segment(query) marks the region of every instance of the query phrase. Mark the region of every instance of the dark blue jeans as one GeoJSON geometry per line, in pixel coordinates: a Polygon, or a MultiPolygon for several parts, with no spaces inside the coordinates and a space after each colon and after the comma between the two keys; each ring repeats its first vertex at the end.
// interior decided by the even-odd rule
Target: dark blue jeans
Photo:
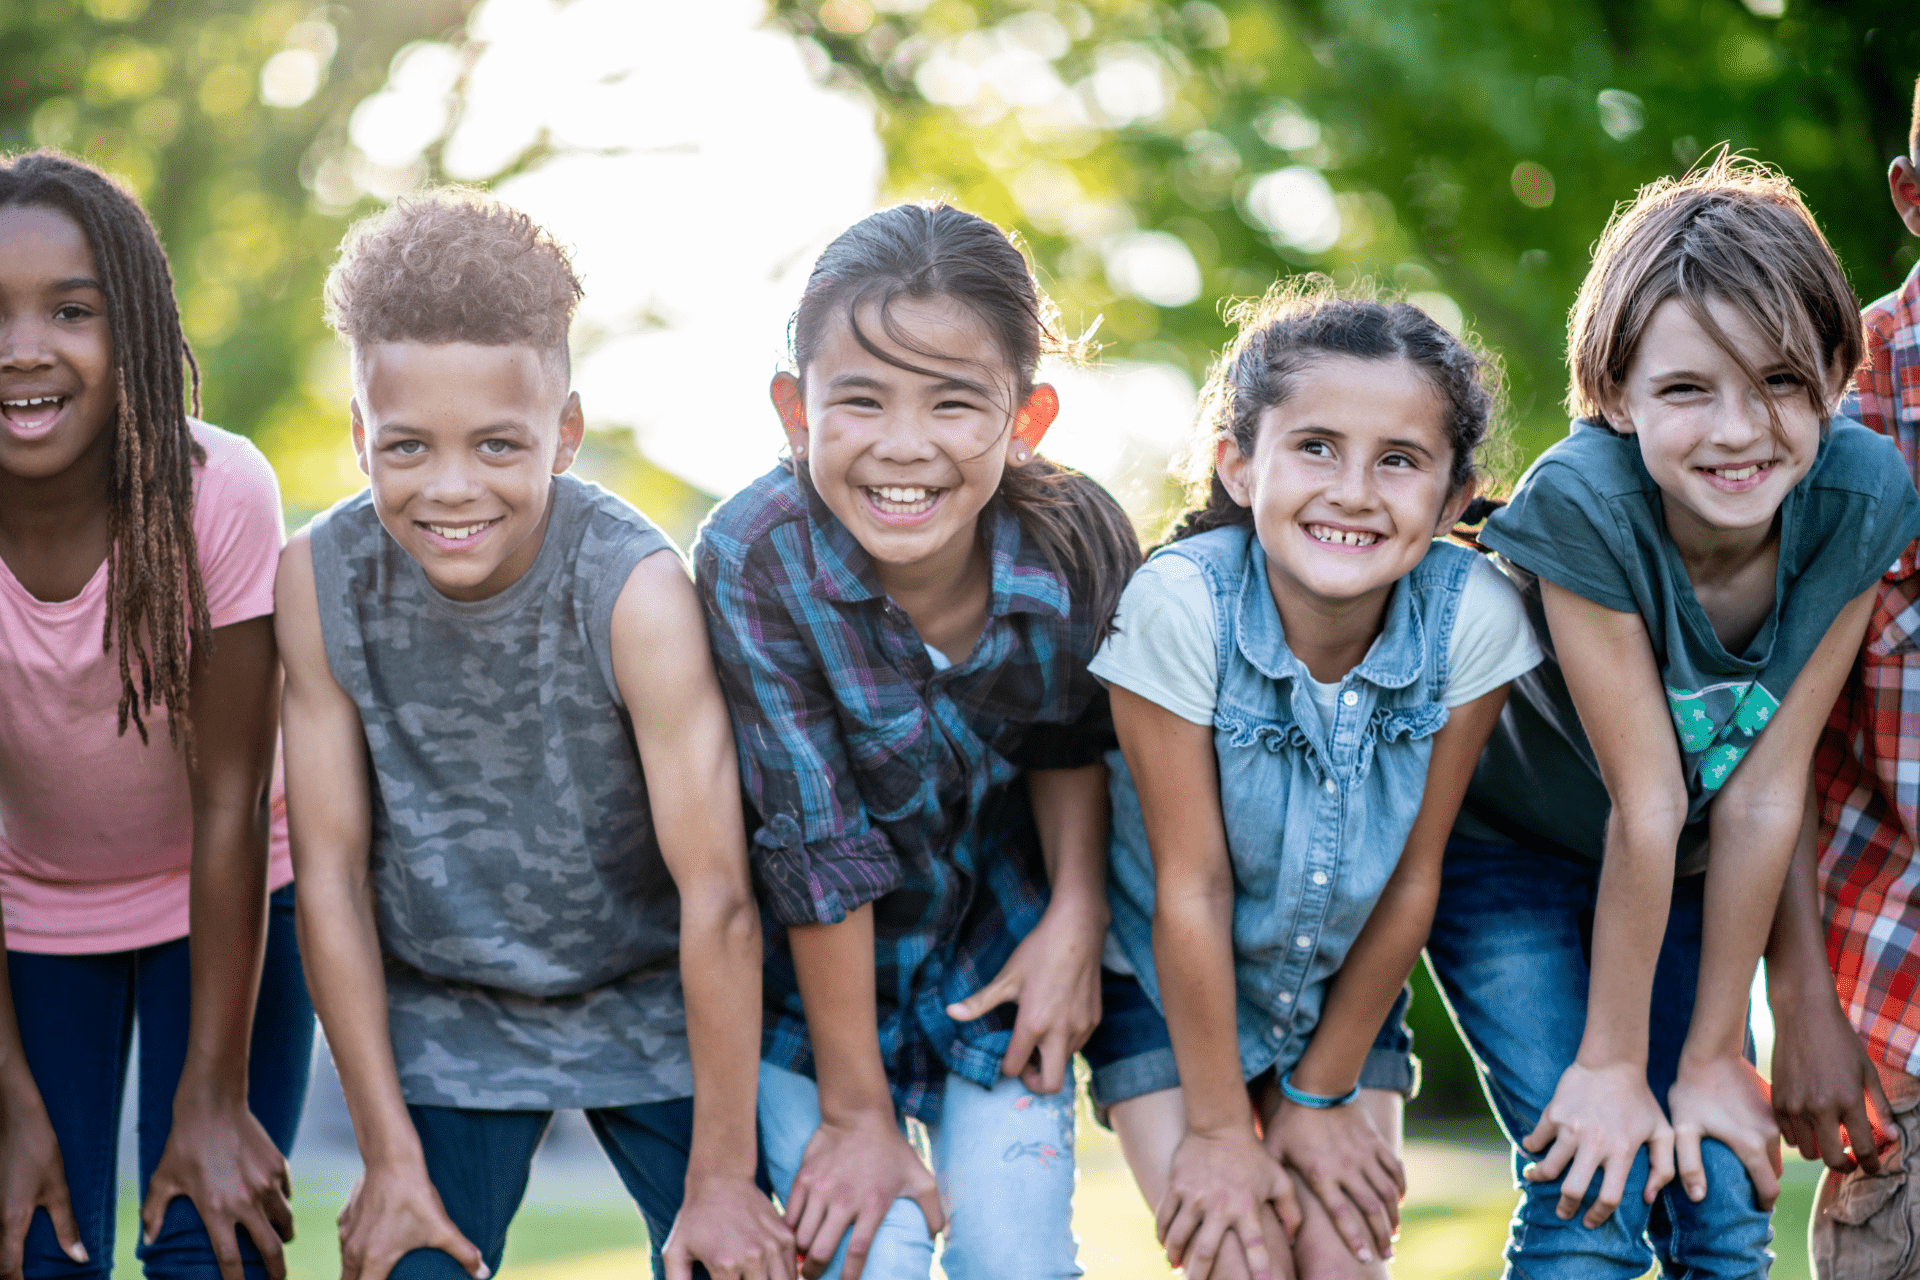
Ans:
{"type": "MultiPolygon", "coordinates": [[[[413,1105],[408,1110],[422,1143],[429,1176],[451,1220],[482,1253],[490,1270],[498,1272],[510,1223],[525,1194],[532,1158],[553,1117],[551,1111],[496,1111],[413,1105]]],[[[682,1203],[692,1132],[693,1100],[683,1099],[585,1111],[586,1119],[646,1219],[655,1276],[665,1275],[660,1252],[682,1203]]],[[[451,1255],[437,1249],[417,1249],[405,1255],[391,1272],[391,1280],[472,1280],[451,1255]]],[[[693,1275],[704,1280],[706,1268],[695,1265],[693,1275]]]]}
{"type": "MultiPolygon", "coordinates": [[[[1515,1173],[1522,1192],[1506,1247],[1507,1275],[1535,1280],[1631,1280],[1644,1274],[1657,1256],[1663,1275],[1699,1280],[1764,1280],[1771,1260],[1769,1216],[1756,1206],[1751,1180],[1729,1148],[1711,1138],[1701,1145],[1709,1193],[1696,1205],[1671,1181],[1650,1206],[1642,1200],[1649,1160],[1644,1146],[1637,1156],[1619,1209],[1597,1230],[1555,1215],[1561,1182],[1528,1183],[1516,1175],[1532,1158],[1517,1145],[1532,1130],[1578,1050],[1585,1024],[1599,866],[1574,863],[1509,845],[1456,839],[1447,848],[1441,894],[1427,951],[1435,975],[1477,1063],[1486,1094],[1514,1147],[1515,1173]]],[[[1664,1110],[1694,1008],[1701,949],[1703,875],[1676,881],[1651,993],[1647,1080],[1664,1110]]],[[[1594,1177],[1587,1203],[1601,1183],[1594,1177]]]]}
{"type": "MultiPolygon", "coordinates": [[[[8,951],[8,977],[26,1058],[58,1140],[75,1217],[91,1261],[77,1264],[60,1249],[47,1213],[36,1209],[25,1243],[24,1269],[29,1278],[106,1277],[114,1254],[117,1144],[134,1028],[139,1025],[138,1151],[140,1192],[143,1198],[170,1131],[173,1101],[186,1055],[191,990],[188,940],[184,939],[143,949],[105,954],[47,955],[8,951]]],[[[314,1026],[295,935],[293,886],[271,895],[265,963],[252,1034],[249,1074],[249,1107],[283,1154],[292,1146],[308,1083],[314,1026]]],[[[209,1236],[190,1200],[178,1198],[169,1206],[157,1239],[136,1249],[148,1276],[170,1280],[218,1280],[209,1236]]],[[[238,1236],[249,1280],[265,1280],[265,1267],[243,1229],[238,1236]]]]}

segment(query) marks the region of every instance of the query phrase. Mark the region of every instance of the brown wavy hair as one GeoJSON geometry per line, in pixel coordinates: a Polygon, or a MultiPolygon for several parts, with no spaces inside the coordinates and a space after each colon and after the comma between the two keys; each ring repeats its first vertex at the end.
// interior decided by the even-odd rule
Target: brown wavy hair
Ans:
{"type": "Polygon", "coordinates": [[[1288,401],[1300,377],[1320,361],[1333,357],[1409,361],[1431,380],[1443,415],[1443,432],[1451,448],[1448,480],[1451,493],[1483,473],[1477,459],[1487,443],[1504,444],[1497,431],[1504,399],[1499,362],[1470,336],[1457,336],[1409,302],[1366,296],[1362,289],[1342,294],[1329,278],[1318,274],[1275,283],[1262,298],[1237,302],[1225,312],[1238,334],[1210,369],[1201,397],[1199,420],[1185,469],[1189,507],[1175,518],[1161,545],[1223,526],[1252,523],[1252,512],[1234,500],[1217,475],[1218,442],[1229,439],[1244,458],[1252,456],[1263,413],[1288,401]]]}
{"type": "Polygon", "coordinates": [[[355,224],[347,234],[324,287],[328,322],[359,351],[366,345],[401,341],[531,347],[563,374],[569,367],[568,330],[583,289],[566,250],[524,213],[471,188],[445,187],[398,199],[386,209],[355,224]]]}
{"type": "Polygon", "coordinates": [[[146,719],[157,701],[166,707],[170,740],[191,759],[193,744],[188,708],[193,653],[211,648],[210,624],[193,525],[193,464],[206,458],[192,434],[187,415],[200,413],[198,367],[182,331],[168,262],[152,223],[132,192],[104,171],[55,151],[38,151],[0,161],[0,207],[40,207],[63,213],[81,229],[91,248],[104,297],[118,395],[112,424],[113,460],[107,496],[110,546],[103,652],[117,648],[122,688],[118,706],[119,733],[135,728],[144,744],[148,741],[146,719]]]}
{"type": "MultiPolygon", "coordinates": [[[[1761,372],[1741,354],[1707,308],[1715,298],[1743,313],[1759,332],[1777,342],[1782,360],[1801,383],[1823,425],[1834,408],[1842,385],[1861,364],[1867,343],[1856,298],[1833,251],[1795,188],[1780,171],[1731,153],[1724,149],[1681,178],[1663,178],[1642,188],[1608,221],[1570,317],[1568,409],[1575,415],[1611,427],[1604,408],[1619,393],[1646,327],[1660,304],[1675,298],[1756,387],[1765,390],[1761,372]]],[[[1777,433],[1780,424],[1773,398],[1764,400],[1777,433]]]]}
{"type": "MultiPolygon", "coordinates": [[[[842,233],[819,255],[789,329],[791,357],[801,379],[831,322],[839,318],[867,353],[908,371],[935,377],[946,375],[902,361],[880,349],[859,322],[859,312],[874,306],[882,331],[896,346],[930,359],[950,358],[943,352],[921,350],[894,322],[889,308],[896,299],[946,297],[968,309],[988,328],[1013,375],[1005,432],[1032,391],[1039,361],[1045,353],[1084,359],[1088,341],[1064,336],[1055,306],[1040,288],[1022,250],[996,226],[978,216],[943,203],[909,203],[876,212],[842,233]]],[[[1087,585],[1086,608],[1102,633],[1140,556],[1138,537],[1118,504],[1095,481],[1040,456],[1005,469],[994,502],[1005,503],[1057,573],[1076,572],[1087,585]]],[[[795,472],[811,484],[803,466],[795,472]]]]}

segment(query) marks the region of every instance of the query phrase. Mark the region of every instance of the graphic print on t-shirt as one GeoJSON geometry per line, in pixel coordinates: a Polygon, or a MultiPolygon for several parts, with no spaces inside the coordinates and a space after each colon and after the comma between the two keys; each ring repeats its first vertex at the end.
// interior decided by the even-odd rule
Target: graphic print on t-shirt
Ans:
{"type": "Polygon", "coordinates": [[[1759,681],[1731,681],[1709,685],[1697,692],[1665,687],[1686,767],[1697,767],[1701,784],[1707,792],[1719,790],[1777,710],[1779,702],[1759,681]]]}

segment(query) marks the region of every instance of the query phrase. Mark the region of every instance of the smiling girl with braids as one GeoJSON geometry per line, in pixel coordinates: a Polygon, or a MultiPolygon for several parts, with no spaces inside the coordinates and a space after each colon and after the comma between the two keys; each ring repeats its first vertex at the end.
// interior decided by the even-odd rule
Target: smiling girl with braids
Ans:
{"type": "Polygon", "coordinates": [[[286,1152],[304,1095],[313,1024],[293,934],[292,879],[275,757],[278,671],[270,611],[282,522],[273,472],[248,441],[188,417],[187,390],[198,410],[199,373],[181,332],[168,264],[153,228],[133,196],[98,170],[54,153],[33,153],[0,165],[0,687],[0,892],[4,904],[5,982],[0,984],[0,1271],[32,1277],[106,1275],[113,1255],[116,1134],[134,1024],[140,1027],[141,1256],[148,1275],[236,1279],[283,1273],[280,1240],[292,1236],[286,1152]]]}

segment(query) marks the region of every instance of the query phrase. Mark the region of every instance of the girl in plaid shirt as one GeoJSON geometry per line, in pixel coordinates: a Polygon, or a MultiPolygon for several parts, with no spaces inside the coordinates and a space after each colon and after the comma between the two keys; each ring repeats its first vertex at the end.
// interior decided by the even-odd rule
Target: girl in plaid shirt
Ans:
{"type": "MultiPolygon", "coordinates": [[[[1085,669],[1139,552],[1127,518],[1099,486],[1035,456],[1058,402],[1033,376],[1043,345],[1062,346],[1023,255],[990,223],[946,205],[905,205],[872,215],[839,237],[817,261],[793,324],[794,368],[771,385],[792,456],[714,512],[694,552],[720,673],[735,719],[743,777],[760,822],[752,850],[771,942],[759,1117],[770,1172],[809,1264],[838,1276],[927,1277],[934,1231],[947,1230],[944,1272],[955,1280],[1079,1275],[1070,1228],[1073,1122],[1070,1058],[1101,1022],[1108,805],[1103,754],[1114,745],[1105,692],[1085,669]],[[903,1134],[908,1117],[926,1125],[935,1172],[930,1173],[903,1134]]],[[[1110,1059],[1138,1046],[1109,1035],[1110,1059]]]]}

